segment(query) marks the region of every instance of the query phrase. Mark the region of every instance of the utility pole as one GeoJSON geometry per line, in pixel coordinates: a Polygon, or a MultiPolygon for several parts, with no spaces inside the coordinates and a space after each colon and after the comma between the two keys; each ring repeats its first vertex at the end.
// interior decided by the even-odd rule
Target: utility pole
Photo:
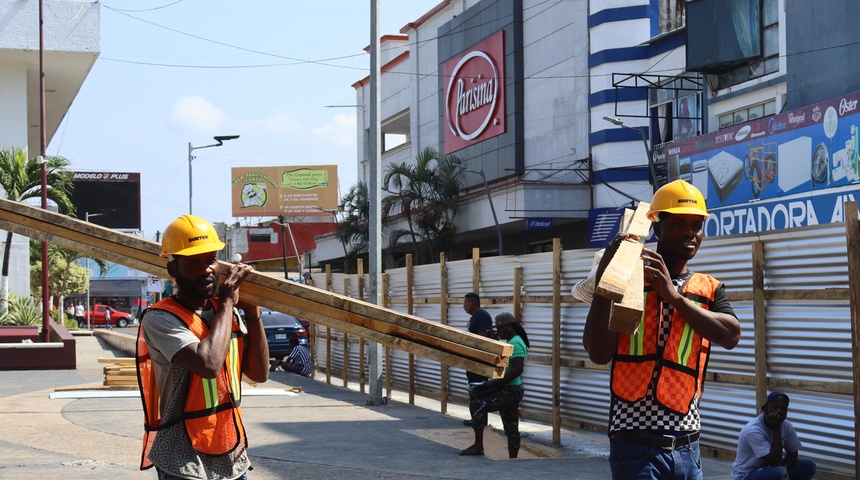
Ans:
{"type": "MultiPolygon", "coordinates": [[[[369,240],[369,301],[381,307],[383,303],[382,293],[381,250],[382,241],[381,236],[381,185],[380,114],[379,82],[380,72],[379,58],[380,54],[380,38],[378,30],[379,20],[379,0],[370,0],[371,17],[370,22],[370,122],[369,149],[370,177],[368,182],[370,211],[369,240]]],[[[368,358],[369,388],[368,405],[381,405],[386,402],[382,394],[383,376],[382,366],[383,356],[383,348],[378,342],[368,342],[367,354],[368,358]]]]}

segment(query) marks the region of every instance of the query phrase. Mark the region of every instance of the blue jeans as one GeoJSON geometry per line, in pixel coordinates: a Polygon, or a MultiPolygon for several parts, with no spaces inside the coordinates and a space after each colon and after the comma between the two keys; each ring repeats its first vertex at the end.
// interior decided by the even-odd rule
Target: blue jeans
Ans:
{"type": "Polygon", "coordinates": [[[812,479],[816,471],[816,465],[811,459],[798,459],[790,471],[787,471],[785,467],[781,466],[777,467],[763,467],[757,470],[751,472],[744,477],[743,480],[781,480],[785,479],[796,480],[808,480],[812,479]]]}
{"type": "Polygon", "coordinates": [[[698,441],[686,446],[670,450],[638,444],[622,439],[610,438],[610,464],[613,480],[702,480],[703,476],[702,471],[699,445],[698,441]]]}

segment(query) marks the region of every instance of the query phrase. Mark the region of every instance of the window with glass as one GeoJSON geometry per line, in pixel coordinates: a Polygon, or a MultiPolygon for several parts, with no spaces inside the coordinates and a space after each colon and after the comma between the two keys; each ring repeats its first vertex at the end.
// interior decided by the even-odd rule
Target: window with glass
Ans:
{"type": "Polygon", "coordinates": [[[723,114],[718,117],[719,125],[720,129],[729,127],[735,125],[767,116],[775,115],[775,99],[770,101],[730,112],[723,114]]]}
{"type": "Polygon", "coordinates": [[[660,0],[659,6],[660,12],[659,24],[660,28],[660,33],[667,33],[682,27],[685,25],[685,4],[687,0],[660,0]]]}
{"type": "Polygon", "coordinates": [[[762,28],[763,58],[751,64],[718,75],[717,89],[724,88],[779,71],[779,33],[778,0],[762,0],[762,28]]]}
{"type": "Polygon", "coordinates": [[[702,131],[701,112],[701,97],[700,88],[694,78],[679,77],[665,83],[662,87],[649,90],[649,111],[652,119],[651,124],[655,129],[651,139],[655,144],[659,144],[689,138],[699,135],[702,131]]]}

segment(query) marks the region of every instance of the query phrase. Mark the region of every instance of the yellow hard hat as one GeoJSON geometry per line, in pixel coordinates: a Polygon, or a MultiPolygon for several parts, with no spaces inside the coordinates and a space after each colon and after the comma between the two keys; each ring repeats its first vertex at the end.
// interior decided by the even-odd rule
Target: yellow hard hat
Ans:
{"type": "Polygon", "coordinates": [[[699,215],[705,217],[709,215],[706,208],[706,203],[704,198],[700,191],[694,186],[683,180],[676,180],[663,186],[657,190],[653,196],[647,216],[652,222],[658,222],[660,213],[699,215]]]}
{"type": "Polygon", "coordinates": [[[203,218],[186,214],[173,221],[165,230],[163,235],[161,256],[177,255],[188,256],[222,250],[226,246],[220,239],[216,230],[212,224],[203,218]]]}

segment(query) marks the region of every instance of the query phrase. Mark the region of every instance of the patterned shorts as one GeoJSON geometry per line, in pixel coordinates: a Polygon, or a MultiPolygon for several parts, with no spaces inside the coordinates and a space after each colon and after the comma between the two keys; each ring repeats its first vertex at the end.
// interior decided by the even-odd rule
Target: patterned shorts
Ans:
{"type": "Polygon", "coordinates": [[[505,433],[508,438],[508,449],[518,449],[520,445],[520,434],[518,428],[518,409],[524,394],[523,386],[505,386],[497,391],[484,396],[470,398],[470,411],[472,419],[472,425],[474,429],[484,428],[487,424],[487,413],[492,412],[498,412],[502,420],[505,433]]]}

